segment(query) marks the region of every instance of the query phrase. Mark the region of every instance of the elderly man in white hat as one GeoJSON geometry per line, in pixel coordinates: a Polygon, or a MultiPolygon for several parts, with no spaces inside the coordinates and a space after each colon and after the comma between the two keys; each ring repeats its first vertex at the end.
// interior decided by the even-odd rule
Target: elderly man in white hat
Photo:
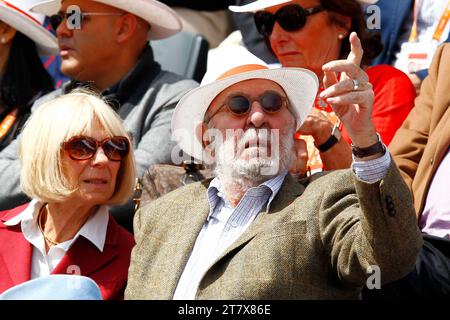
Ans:
{"type": "Polygon", "coordinates": [[[29,117],[31,107],[35,100],[54,89],[53,81],[40,61],[39,54],[56,54],[58,50],[57,38],[42,26],[45,16],[29,12],[30,7],[38,2],[35,0],[6,0],[0,2],[0,72],[1,76],[0,87],[0,150],[9,145],[17,136],[21,128],[29,117]]]}
{"type": "Polygon", "coordinates": [[[346,125],[353,140],[355,153],[353,168],[325,174],[321,173],[297,181],[287,173],[293,154],[292,148],[294,131],[301,125],[311,108],[318,89],[318,80],[314,73],[300,68],[268,69],[264,63],[243,49],[229,49],[222,64],[208,71],[200,87],[191,91],[179,101],[172,122],[172,129],[181,149],[198,158],[215,157],[215,179],[184,186],[138,210],[134,221],[136,245],[133,249],[125,298],[134,299],[357,299],[369,276],[378,270],[377,279],[382,283],[401,277],[412,268],[421,244],[410,193],[384,146],[378,138],[371,120],[373,93],[365,81],[364,72],[357,66],[362,51],[360,41],[354,38],[355,47],[347,60],[332,61],[324,67],[328,75],[327,88],[322,93],[346,125]],[[363,89],[354,92],[352,79],[360,79],[363,89]],[[337,72],[346,72],[338,83],[335,77],[337,72]]]}
{"type": "MultiPolygon", "coordinates": [[[[178,32],[181,27],[178,17],[169,7],[155,0],[56,0],[38,3],[32,10],[51,16],[51,21],[56,30],[62,62],[61,70],[73,80],[61,89],[41,99],[37,104],[68,92],[76,87],[88,85],[101,92],[110,100],[124,121],[125,127],[131,132],[136,157],[138,174],[142,176],[146,168],[155,163],[170,163],[173,145],[170,138],[170,120],[176,104],[183,94],[197,85],[194,81],[184,79],[177,75],[161,70],[160,65],[154,61],[152,50],[148,43],[149,40],[166,38],[178,32]]],[[[17,157],[17,143],[13,143],[0,154],[0,209],[7,209],[18,205],[26,200],[21,192],[19,184],[19,161],[17,157]]],[[[132,205],[129,210],[124,210],[124,221],[119,217],[120,222],[131,229],[132,205]]]]}

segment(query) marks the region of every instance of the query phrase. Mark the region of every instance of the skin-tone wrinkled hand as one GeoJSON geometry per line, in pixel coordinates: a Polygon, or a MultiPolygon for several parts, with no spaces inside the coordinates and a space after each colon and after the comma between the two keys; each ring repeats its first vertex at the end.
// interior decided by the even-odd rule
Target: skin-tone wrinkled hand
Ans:
{"type": "Polygon", "coordinates": [[[305,141],[301,139],[294,139],[293,152],[292,161],[289,170],[290,173],[297,176],[299,178],[305,177],[307,174],[308,153],[307,149],[307,145],[305,141]]]}
{"type": "MultiPolygon", "coordinates": [[[[367,74],[360,66],[363,55],[361,43],[356,33],[352,32],[350,36],[351,51],[347,59],[331,61],[323,66],[324,75],[323,84],[326,89],[320,93],[320,98],[325,99],[332,107],[336,114],[344,124],[354,145],[362,148],[370,146],[377,142],[376,130],[372,121],[372,110],[374,99],[374,93],[367,74]],[[359,81],[358,89],[354,90],[355,84],[353,80],[359,81]],[[340,72],[341,74],[340,80],[337,79],[340,72]]],[[[309,115],[298,132],[303,135],[312,135],[317,146],[323,143],[330,137],[332,125],[321,113],[314,109],[309,115]]],[[[343,138],[329,150],[320,154],[323,164],[327,170],[349,168],[352,161],[351,148],[343,138]]],[[[306,143],[294,143],[294,158],[289,172],[300,175],[307,171],[307,158],[306,143]]],[[[379,157],[380,155],[363,158],[369,160],[379,157]]]]}
{"type": "MultiPolygon", "coordinates": [[[[311,135],[313,138],[316,146],[323,144],[330,138],[333,126],[333,124],[321,112],[314,108],[313,108],[307,118],[298,131],[301,135],[311,135]]],[[[340,139],[333,147],[326,151],[320,153],[321,160],[326,170],[332,170],[349,168],[352,162],[351,149],[347,142],[343,139],[340,139]]]]}
{"type": "Polygon", "coordinates": [[[323,66],[324,76],[324,86],[326,89],[320,93],[320,98],[325,99],[332,107],[336,114],[344,124],[354,145],[363,148],[373,145],[377,142],[376,130],[372,121],[372,110],[374,98],[374,93],[367,74],[361,69],[360,65],[363,55],[363,51],[360,40],[355,32],[352,32],[350,36],[351,51],[347,59],[331,61],[323,66]],[[353,79],[359,81],[359,86],[355,91],[353,79]],[[339,72],[341,75],[339,82],[337,76],[339,72]]]}
{"type": "MultiPolygon", "coordinates": [[[[310,114],[297,132],[303,135],[312,135],[317,146],[323,143],[330,137],[333,126],[331,122],[319,111],[316,109],[312,109],[310,114]],[[318,133],[323,135],[319,138],[318,133]]],[[[340,139],[331,149],[320,153],[320,154],[325,170],[333,170],[350,168],[352,161],[352,152],[350,147],[344,139],[340,139]]],[[[294,150],[292,163],[289,172],[294,175],[301,178],[307,174],[308,168],[308,149],[305,141],[301,139],[296,139],[294,142],[294,150]]]]}
{"type": "Polygon", "coordinates": [[[326,116],[321,113],[320,111],[315,108],[313,108],[298,131],[299,134],[304,135],[311,135],[314,139],[315,145],[320,145],[327,141],[330,136],[333,126],[333,124],[328,120],[326,116]]]}

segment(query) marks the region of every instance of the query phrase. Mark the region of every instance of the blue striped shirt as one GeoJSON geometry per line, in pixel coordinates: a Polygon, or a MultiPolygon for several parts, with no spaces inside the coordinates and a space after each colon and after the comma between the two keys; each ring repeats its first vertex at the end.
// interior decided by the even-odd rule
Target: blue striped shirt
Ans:
{"type": "Polygon", "coordinates": [[[254,220],[265,205],[265,210],[269,211],[271,203],[280,189],[287,173],[285,172],[255,187],[248,189],[236,207],[234,209],[230,204],[223,193],[221,184],[218,178],[212,180],[207,191],[210,207],[210,212],[206,221],[197,239],[193,250],[179,281],[174,295],[174,299],[195,299],[195,295],[199,284],[205,273],[215,261],[233,242],[237,240],[254,220]]]}

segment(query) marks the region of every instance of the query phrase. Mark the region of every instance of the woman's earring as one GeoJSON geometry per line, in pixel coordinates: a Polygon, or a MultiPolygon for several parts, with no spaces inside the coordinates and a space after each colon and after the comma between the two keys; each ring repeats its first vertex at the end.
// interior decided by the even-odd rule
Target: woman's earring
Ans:
{"type": "Polygon", "coordinates": [[[343,34],[339,34],[338,37],[339,40],[341,40],[345,37],[344,36],[343,34]]]}

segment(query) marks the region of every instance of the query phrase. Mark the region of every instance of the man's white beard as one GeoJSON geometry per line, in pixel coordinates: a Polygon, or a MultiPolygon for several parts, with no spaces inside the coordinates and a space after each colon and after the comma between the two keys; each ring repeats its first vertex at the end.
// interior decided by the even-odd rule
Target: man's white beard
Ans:
{"type": "Polygon", "coordinates": [[[292,153],[294,128],[289,129],[288,132],[278,131],[271,131],[265,128],[256,129],[250,128],[240,137],[225,137],[224,141],[216,150],[216,164],[215,171],[216,175],[220,180],[222,185],[245,190],[254,187],[288,169],[290,165],[292,153]],[[248,159],[242,159],[242,153],[245,149],[248,159]],[[254,146],[254,148],[246,149],[246,145],[254,146]],[[270,146],[270,155],[267,147],[270,146]]]}

